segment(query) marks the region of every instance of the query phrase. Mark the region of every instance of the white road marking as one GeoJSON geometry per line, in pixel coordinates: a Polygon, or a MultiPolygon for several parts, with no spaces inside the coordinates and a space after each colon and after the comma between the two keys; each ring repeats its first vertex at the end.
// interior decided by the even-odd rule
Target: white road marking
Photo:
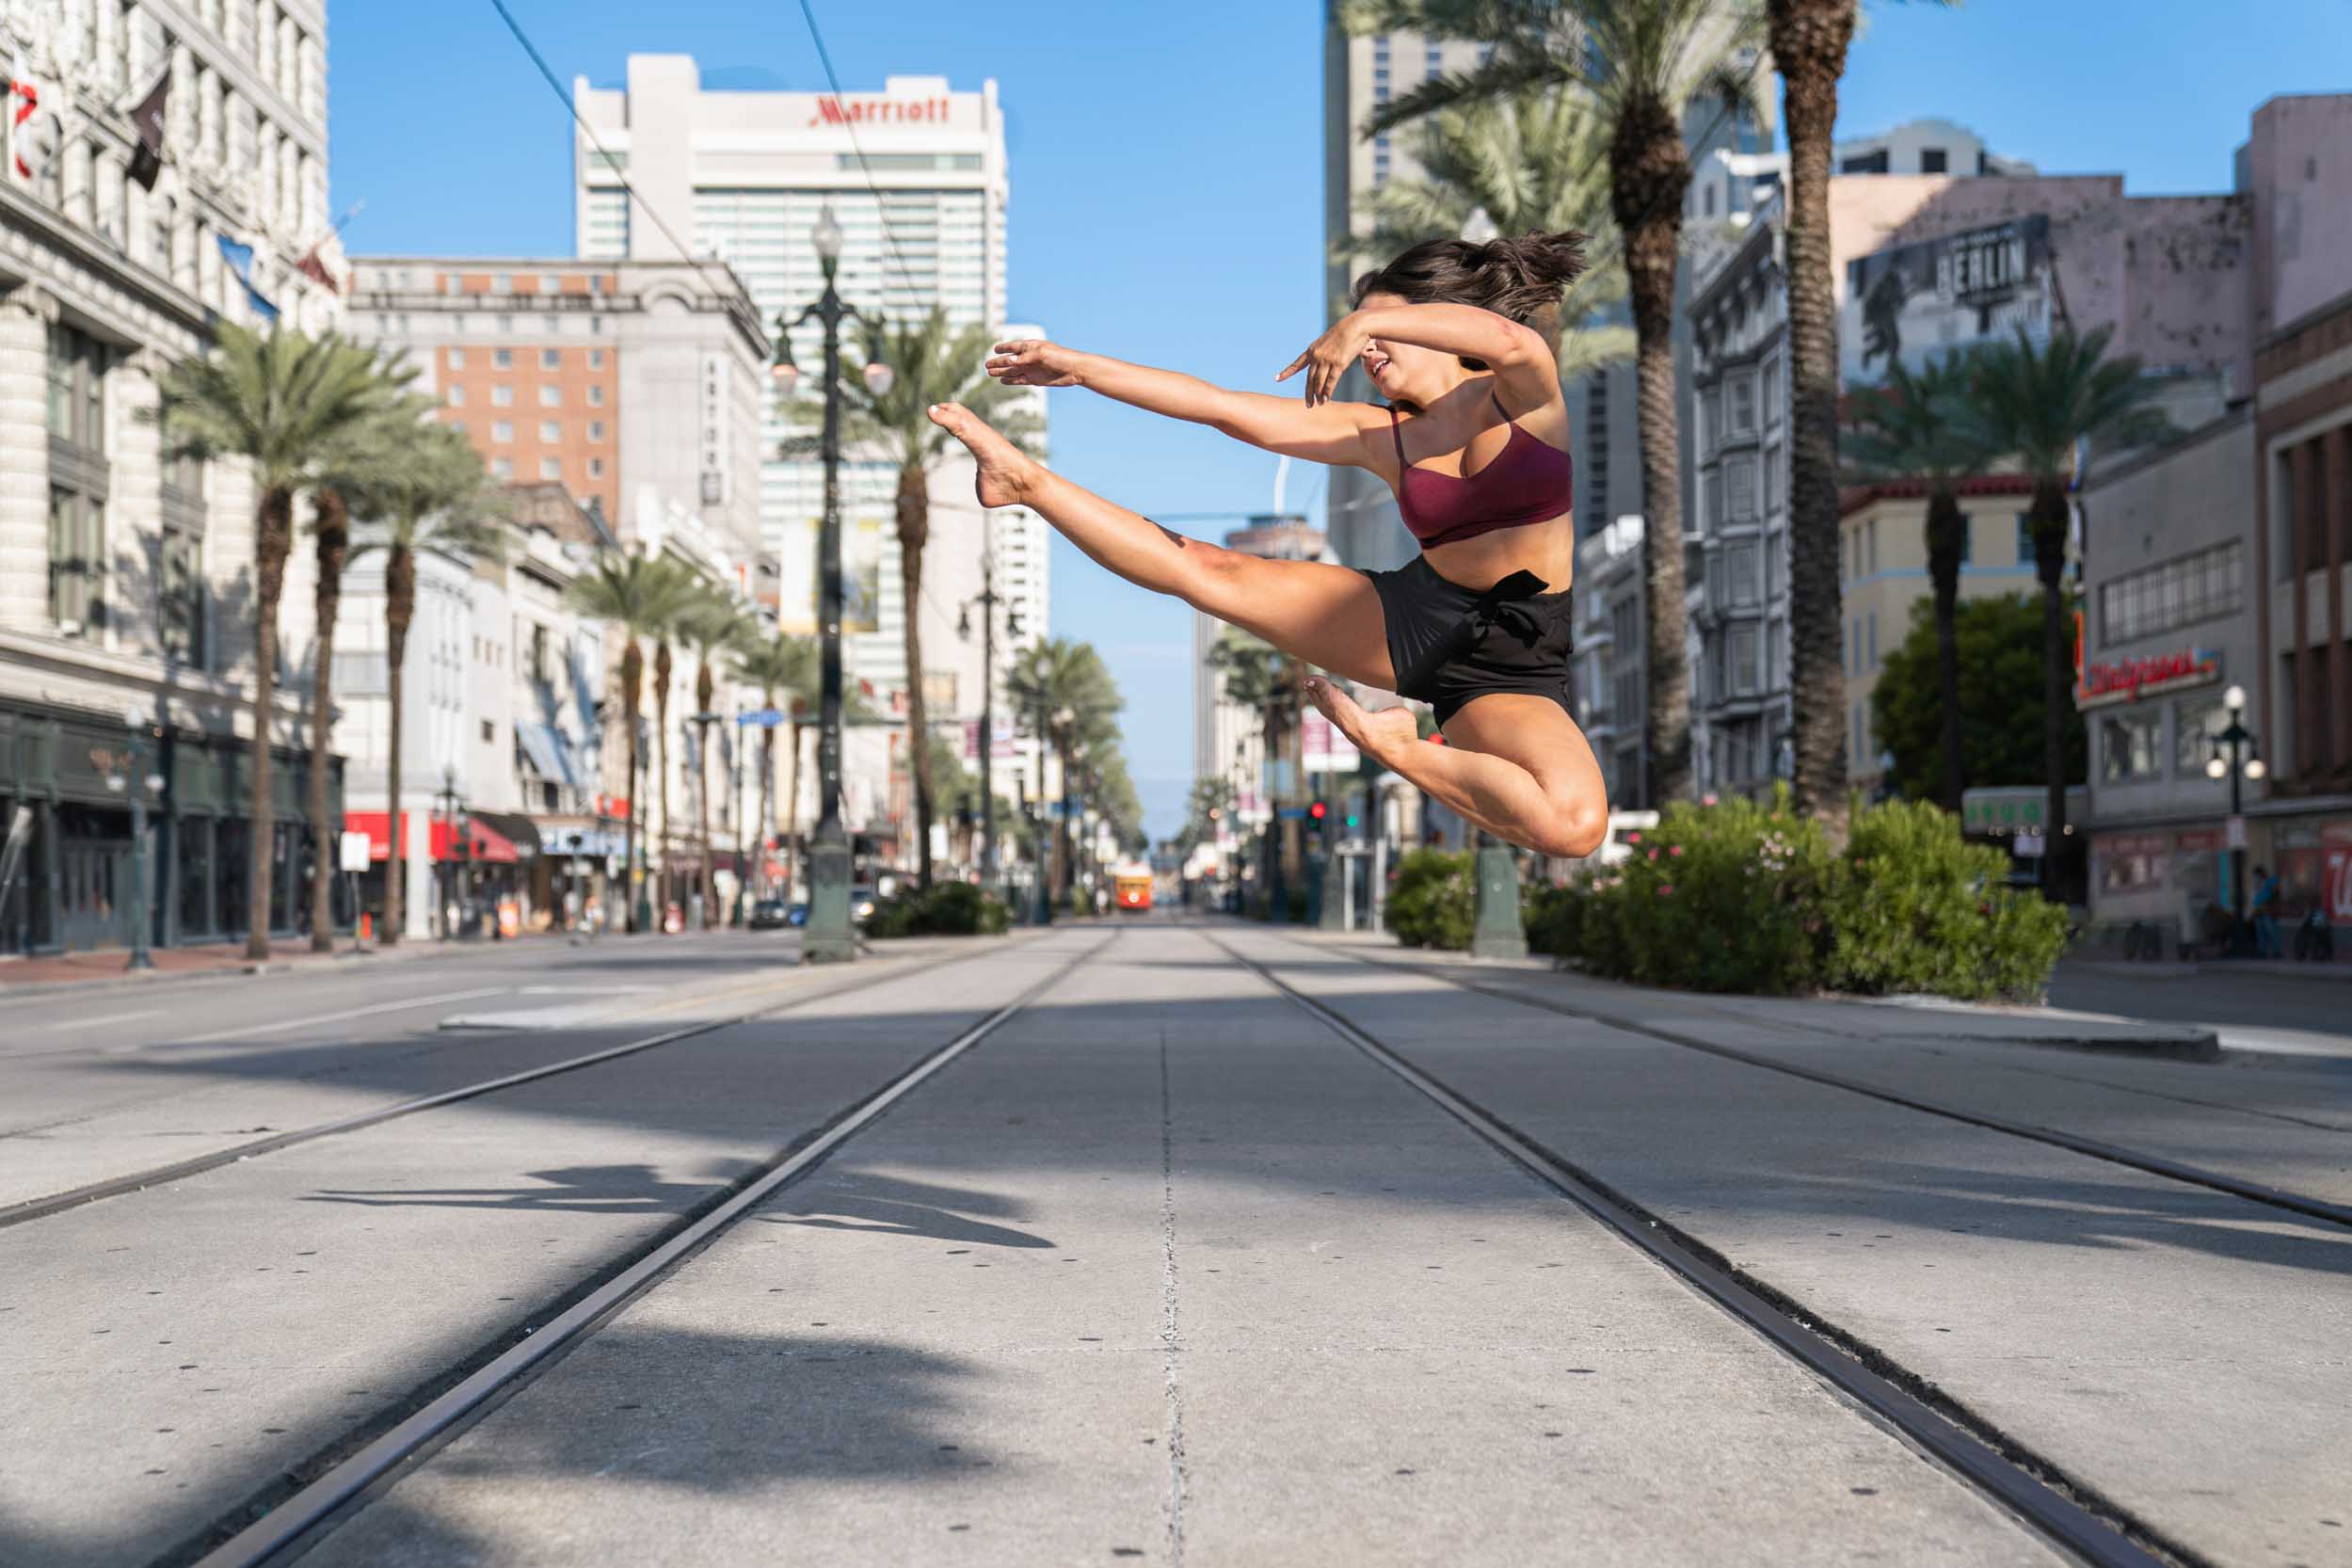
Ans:
{"type": "Polygon", "coordinates": [[[500,986],[391,1001],[345,1011],[255,1025],[178,1039],[169,1044],[196,1044],[210,1043],[280,1032],[452,1002],[506,994],[512,988],[500,986]]]}
{"type": "Polygon", "coordinates": [[[45,1032],[70,1028],[95,1028],[134,1021],[158,1016],[162,1010],[155,1009],[90,1018],[74,1018],[62,1020],[41,1027],[45,1032]]]}

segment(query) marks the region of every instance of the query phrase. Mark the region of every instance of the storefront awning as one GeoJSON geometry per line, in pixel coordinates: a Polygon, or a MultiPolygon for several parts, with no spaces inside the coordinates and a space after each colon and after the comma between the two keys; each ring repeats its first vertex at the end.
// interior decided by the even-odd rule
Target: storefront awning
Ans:
{"type": "MultiPolygon", "coordinates": [[[[476,816],[469,822],[461,817],[461,824],[468,828],[468,859],[475,863],[506,864],[524,858],[512,840],[476,816]]],[[[381,862],[390,858],[390,813],[382,811],[352,811],[344,813],[344,831],[364,832],[369,836],[371,862],[381,862]]],[[[437,862],[457,858],[454,846],[460,840],[453,837],[448,820],[437,815],[430,818],[428,857],[437,862]]]]}
{"type": "Polygon", "coordinates": [[[552,725],[523,723],[514,726],[515,734],[530,766],[543,780],[574,790],[582,788],[580,772],[569,741],[552,725]]]}
{"type": "Polygon", "coordinates": [[[541,845],[537,828],[529,817],[518,814],[474,809],[469,815],[478,831],[501,837],[523,858],[535,857],[540,853],[541,845]]]}

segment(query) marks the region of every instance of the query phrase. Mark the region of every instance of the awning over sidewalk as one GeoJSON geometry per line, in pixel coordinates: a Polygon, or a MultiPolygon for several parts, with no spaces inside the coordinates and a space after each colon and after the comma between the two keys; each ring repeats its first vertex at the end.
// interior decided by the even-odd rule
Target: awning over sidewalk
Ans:
{"type": "Polygon", "coordinates": [[[583,789],[583,773],[575,759],[571,743],[555,728],[547,724],[519,723],[514,728],[515,735],[531,766],[543,780],[573,790],[583,789]]]}
{"type": "Polygon", "coordinates": [[[477,829],[502,837],[524,858],[536,857],[542,847],[537,828],[529,817],[518,814],[476,809],[469,813],[477,829]]]}
{"type": "MultiPolygon", "coordinates": [[[[467,858],[475,863],[512,864],[524,857],[511,839],[481,820],[479,813],[468,823],[470,830],[467,858]]],[[[370,842],[371,862],[388,861],[390,855],[390,812],[381,811],[349,811],[344,814],[344,831],[367,833],[370,842]]],[[[457,858],[450,823],[438,815],[430,818],[427,856],[437,862],[457,858]]]]}

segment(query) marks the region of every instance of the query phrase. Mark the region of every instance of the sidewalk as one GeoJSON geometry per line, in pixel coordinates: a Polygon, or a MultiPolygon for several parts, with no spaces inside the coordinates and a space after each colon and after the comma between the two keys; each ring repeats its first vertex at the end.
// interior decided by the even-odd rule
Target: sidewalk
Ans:
{"type": "Polygon", "coordinates": [[[1272,928],[1284,936],[1394,967],[1512,978],[1513,984],[1534,983],[1564,1002],[1598,1017],[1656,1024],[1676,1014],[1733,1012],[1834,1035],[1886,1040],[1928,1037],[2212,1060],[2222,1047],[2214,1031],[2201,1025],[2167,1023],[2044,1006],[1969,1003],[1928,997],[1767,997],[1647,988],[1558,968],[1548,956],[1514,961],[1477,961],[1464,953],[1403,948],[1387,932],[1326,933],[1288,926],[1272,928]]]}
{"type": "Polygon", "coordinates": [[[2061,958],[2061,967],[2135,978],[2184,978],[2203,974],[2260,976],[2323,982],[2352,983],[2352,961],[2306,962],[2238,959],[2171,961],[2137,961],[2087,956],[2061,958]]]}
{"type": "MultiPolygon", "coordinates": [[[[143,984],[233,975],[291,972],[359,960],[377,961],[499,951],[508,943],[475,940],[452,943],[414,937],[388,949],[372,942],[362,952],[354,952],[347,937],[340,937],[332,953],[312,952],[305,940],[276,943],[266,960],[248,959],[243,940],[150,950],[154,968],[145,971],[127,970],[128,949],[114,949],[0,960],[0,996],[29,995],[113,983],[143,984]]],[[[565,933],[540,933],[507,941],[543,941],[565,933]]]]}

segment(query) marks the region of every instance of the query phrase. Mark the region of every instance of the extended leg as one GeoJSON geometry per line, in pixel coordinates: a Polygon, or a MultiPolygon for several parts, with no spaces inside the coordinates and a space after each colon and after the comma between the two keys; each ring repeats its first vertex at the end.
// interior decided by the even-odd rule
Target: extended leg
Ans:
{"type": "Polygon", "coordinates": [[[959,405],[935,406],[931,417],[970,449],[979,466],[976,492],[983,506],[1024,505],[1039,514],[1098,564],[1143,587],[1176,597],[1315,665],[1386,690],[1396,682],[1386,650],[1384,619],[1376,592],[1362,573],[1323,563],[1268,560],[1185,537],[1043,468],[959,405]]]}
{"type": "Polygon", "coordinates": [[[1594,853],[1607,834],[1608,805],[1599,768],[1583,735],[1556,701],[1536,695],[1498,694],[1475,698],[1448,723],[1444,746],[1420,741],[1411,728],[1385,723],[1388,714],[1368,714],[1342,691],[1320,679],[1308,684],[1308,696],[1360,749],[1476,824],[1512,843],[1549,856],[1576,858],[1594,853]]]}

